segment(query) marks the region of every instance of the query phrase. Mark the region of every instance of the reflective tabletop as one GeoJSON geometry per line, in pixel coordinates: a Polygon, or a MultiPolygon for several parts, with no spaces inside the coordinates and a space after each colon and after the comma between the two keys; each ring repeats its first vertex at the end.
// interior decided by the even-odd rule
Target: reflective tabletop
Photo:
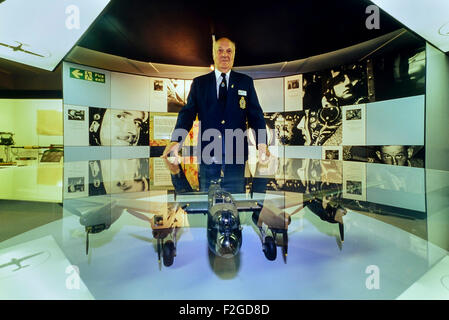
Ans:
{"type": "Polygon", "coordinates": [[[303,159],[283,159],[270,169],[270,164],[247,166],[242,192],[237,193],[222,187],[220,180],[211,182],[206,190],[178,190],[171,188],[153,188],[140,192],[126,192],[91,196],[65,197],[62,203],[28,202],[9,200],[0,200],[2,234],[0,245],[0,299],[318,299],[403,299],[426,298],[447,299],[449,295],[449,275],[447,213],[449,176],[447,172],[372,163],[348,163],[340,161],[303,159]],[[17,225],[26,220],[29,226],[17,225]]]}

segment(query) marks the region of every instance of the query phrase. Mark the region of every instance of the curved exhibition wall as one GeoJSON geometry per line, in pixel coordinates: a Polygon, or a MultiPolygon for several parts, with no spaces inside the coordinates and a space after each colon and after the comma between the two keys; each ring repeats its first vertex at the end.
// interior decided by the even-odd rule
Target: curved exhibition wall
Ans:
{"type": "MultiPolygon", "coordinates": [[[[317,57],[267,66],[238,67],[234,69],[255,76],[254,84],[270,131],[270,149],[277,159],[267,185],[268,189],[301,192],[303,179],[312,179],[337,186],[350,206],[357,207],[367,203],[377,203],[389,212],[401,212],[405,215],[423,216],[426,210],[424,169],[425,165],[425,102],[426,50],[425,43],[407,34],[402,31],[387,39],[377,40],[317,57]]],[[[171,77],[146,76],[113,71],[124,69],[123,64],[115,66],[111,58],[108,70],[66,61],[63,65],[64,134],[64,199],[172,189],[170,173],[159,157],[168,141],[179,111],[186,101],[193,75],[210,72],[207,68],[197,68],[187,76],[180,66],[150,66],[165,70],[171,77]],[[118,139],[123,121],[133,124],[139,135],[131,140],[118,139]],[[119,183],[123,180],[134,181],[132,185],[119,183]]],[[[189,158],[183,165],[191,186],[198,187],[196,159],[189,158]]],[[[194,126],[184,147],[186,152],[195,147],[197,127],[194,126]]],[[[255,175],[255,168],[250,165],[249,172],[255,175]]]]}

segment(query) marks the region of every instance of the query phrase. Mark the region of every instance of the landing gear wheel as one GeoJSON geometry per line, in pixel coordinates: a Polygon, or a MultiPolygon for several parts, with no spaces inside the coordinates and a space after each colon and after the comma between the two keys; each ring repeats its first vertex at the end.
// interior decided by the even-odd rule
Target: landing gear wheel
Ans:
{"type": "Polygon", "coordinates": [[[275,260],[277,255],[277,251],[276,244],[273,238],[274,237],[268,236],[265,239],[264,247],[263,249],[265,256],[268,260],[273,261],[275,260]]]}
{"type": "Polygon", "coordinates": [[[163,244],[163,262],[164,266],[168,267],[172,265],[174,261],[174,257],[176,256],[176,249],[174,244],[173,241],[170,240],[163,244]]]}

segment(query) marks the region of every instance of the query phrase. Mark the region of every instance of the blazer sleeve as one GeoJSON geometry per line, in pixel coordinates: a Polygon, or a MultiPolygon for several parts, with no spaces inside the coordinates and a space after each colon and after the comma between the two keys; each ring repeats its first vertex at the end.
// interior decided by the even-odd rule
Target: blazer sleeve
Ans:
{"type": "Polygon", "coordinates": [[[255,131],[256,142],[256,146],[261,143],[267,144],[266,123],[264,117],[263,111],[261,107],[255,90],[254,83],[253,79],[250,79],[249,91],[248,96],[248,103],[247,118],[249,127],[255,131]]]}
{"type": "Polygon", "coordinates": [[[198,111],[198,82],[196,78],[192,83],[190,91],[188,97],[187,102],[181,110],[178,115],[178,116],[175,128],[171,136],[171,141],[179,142],[183,141],[191,129],[196,118],[198,111]]]}
{"type": "Polygon", "coordinates": [[[192,192],[193,190],[185,175],[183,170],[181,166],[179,164],[179,169],[180,169],[179,173],[175,175],[172,174],[171,177],[172,183],[177,193],[192,192]]]}

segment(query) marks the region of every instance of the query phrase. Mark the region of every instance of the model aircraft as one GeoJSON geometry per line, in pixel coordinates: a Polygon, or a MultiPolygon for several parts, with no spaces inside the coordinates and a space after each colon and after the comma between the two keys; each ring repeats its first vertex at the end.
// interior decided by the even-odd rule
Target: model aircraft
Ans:
{"type": "MultiPolygon", "coordinates": [[[[180,202],[180,205],[184,207],[186,212],[190,214],[199,214],[197,213],[207,214],[207,231],[208,245],[211,252],[218,256],[225,258],[231,258],[238,254],[242,243],[242,227],[240,223],[239,212],[246,211],[259,212],[262,208],[258,202],[251,200],[236,201],[231,194],[220,187],[220,180],[211,182],[209,189],[207,193],[208,197],[207,202],[198,202],[186,203],[180,202]]],[[[188,194],[197,195],[203,193],[197,192],[181,193],[184,195],[188,194]]]]}
{"type": "Polygon", "coordinates": [[[220,186],[219,181],[212,181],[210,186],[208,192],[185,192],[180,194],[184,196],[189,195],[195,196],[208,194],[208,201],[197,201],[191,202],[175,201],[175,203],[169,203],[168,213],[166,218],[156,214],[153,218],[147,217],[142,211],[128,208],[125,210],[134,216],[151,224],[153,231],[153,237],[157,239],[158,260],[160,266],[161,258],[165,266],[171,266],[176,255],[176,233],[179,227],[176,224],[176,215],[181,211],[185,214],[202,214],[207,215],[207,231],[208,245],[211,252],[218,256],[226,258],[232,258],[238,253],[242,243],[241,224],[240,225],[239,211],[250,211],[257,212],[261,210],[261,205],[254,201],[235,201],[230,193],[223,190],[220,186]]]}
{"type": "Polygon", "coordinates": [[[166,217],[160,214],[156,214],[151,218],[135,209],[127,208],[126,211],[139,219],[149,222],[153,231],[152,230],[153,237],[157,242],[158,263],[161,270],[161,260],[165,266],[168,267],[172,265],[176,256],[177,232],[179,228],[177,217],[179,214],[183,214],[183,210],[185,207],[181,208],[178,204],[168,204],[167,213],[166,217]]]}
{"type": "Polygon", "coordinates": [[[1,265],[0,264],[0,268],[3,268],[12,265],[16,265],[18,268],[14,270],[12,270],[13,272],[29,266],[31,265],[27,265],[23,266],[21,264],[23,261],[39,255],[45,252],[41,252],[34,254],[18,259],[14,258],[8,263],[1,265]]]}
{"type": "Polygon", "coordinates": [[[17,41],[13,41],[19,44],[16,46],[11,45],[3,43],[0,43],[0,46],[5,46],[3,47],[9,48],[13,50],[13,52],[21,51],[22,52],[40,57],[44,58],[46,56],[27,50],[22,47],[25,46],[29,46],[25,44],[17,41]]]}

